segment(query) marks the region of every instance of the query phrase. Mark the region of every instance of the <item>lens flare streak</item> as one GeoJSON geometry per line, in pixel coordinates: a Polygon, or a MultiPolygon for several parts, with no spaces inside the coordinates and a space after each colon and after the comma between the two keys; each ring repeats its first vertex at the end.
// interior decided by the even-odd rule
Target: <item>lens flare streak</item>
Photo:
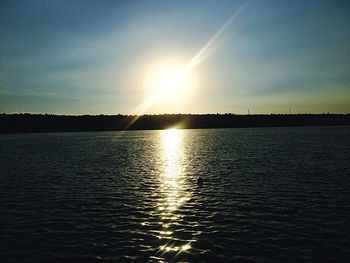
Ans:
{"type": "MultiPolygon", "coordinates": [[[[246,1],[238,8],[224,24],[209,40],[189,61],[184,67],[184,68],[177,78],[177,80],[171,85],[173,86],[180,85],[181,81],[201,63],[207,58],[209,50],[218,39],[227,29],[238,17],[246,5],[248,1],[246,1]]],[[[153,105],[161,98],[166,90],[161,88],[154,94],[153,94],[146,100],[137,107],[132,115],[135,117],[126,125],[125,130],[126,130],[136,122],[139,117],[143,114],[153,105]]]]}

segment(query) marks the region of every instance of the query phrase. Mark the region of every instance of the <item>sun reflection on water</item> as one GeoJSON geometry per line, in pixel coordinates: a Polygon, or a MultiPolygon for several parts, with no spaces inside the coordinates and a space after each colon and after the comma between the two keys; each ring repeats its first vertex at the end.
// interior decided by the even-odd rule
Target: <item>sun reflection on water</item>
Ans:
{"type": "Polygon", "coordinates": [[[160,253],[180,253],[191,249],[191,240],[178,239],[176,231],[179,231],[179,225],[184,224],[182,221],[183,213],[182,208],[190,198],[190,192],[186,190],[186,182],[184,176],[184,167],[182,164],[184,156],[182,141],[182,131],[176,129],[162,130],[162,149],[163,153],[162,157],[164,166],[163,171],[160,176],[160,188],[159,190],[162,196],[158,204],[158,210],[160,217],[160,223],[162,230],[158,232],[158,237],[160,240],[164,240],[164,244],[160,245],[159,248],[160,253]]]}

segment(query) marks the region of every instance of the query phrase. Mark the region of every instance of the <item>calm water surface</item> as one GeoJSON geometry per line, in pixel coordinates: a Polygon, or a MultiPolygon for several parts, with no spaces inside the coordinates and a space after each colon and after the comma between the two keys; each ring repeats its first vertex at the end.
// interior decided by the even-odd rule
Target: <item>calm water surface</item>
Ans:
{"type": "Polygon", "coordinates": [[[350,262],[350,127],[286,128],[142,131],[0,135],[0,234],[0,262],[248,262],[322,262],[350,262]],[[196,183],[199,176],[204,180],[203,186],[196,183]]]}

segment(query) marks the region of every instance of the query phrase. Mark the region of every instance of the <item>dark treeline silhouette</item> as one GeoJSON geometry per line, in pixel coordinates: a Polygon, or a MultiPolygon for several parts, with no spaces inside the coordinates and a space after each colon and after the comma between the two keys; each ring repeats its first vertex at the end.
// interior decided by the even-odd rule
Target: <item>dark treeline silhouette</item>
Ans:
{"type": "Polygon", "coordinates": [[[251,127],[276,127],[299,126],[319,126],[342,125],[350,125],[350,114],[297,114],[293,115],[289,114],[253,115],[217,114],[171,114],[134,116],[128,115],[88,115],[74,116],[43,114],[33,114],[24,113],[20,114],[0,114],[0,132],[5,133],[28,132],[56,132],[79,131],[95,131],[132,130],[164,129],[176,126],[183,128],[228,128],[251,127]]]}

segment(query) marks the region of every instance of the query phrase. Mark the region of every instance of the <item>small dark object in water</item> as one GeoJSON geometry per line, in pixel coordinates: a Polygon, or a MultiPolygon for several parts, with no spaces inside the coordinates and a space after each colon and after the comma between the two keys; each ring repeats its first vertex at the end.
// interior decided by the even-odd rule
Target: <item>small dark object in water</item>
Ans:
{"type": "Polygon", "coordinates": [[[203,184],[203,179],[200,177],[198,177],[197,180],[197,184],[200,186],[204,185],[203,184]]]}

